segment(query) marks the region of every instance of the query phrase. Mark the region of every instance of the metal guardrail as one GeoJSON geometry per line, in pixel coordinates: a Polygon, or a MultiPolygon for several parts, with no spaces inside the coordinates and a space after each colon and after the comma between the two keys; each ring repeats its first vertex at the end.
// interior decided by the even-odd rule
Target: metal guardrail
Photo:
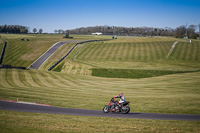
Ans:
{"type": "Polygon", "coordinates": [[[72,49],[63,57],[53,65],[47,70],[50,71],[55,67],[63,60],[76,48],[78,44],[81,44],[91,42],[100,41],[104,41],[113,40],[111,39],[106,39],[102,40],[91,40],[82,42],[76,43],[72,49]]]}

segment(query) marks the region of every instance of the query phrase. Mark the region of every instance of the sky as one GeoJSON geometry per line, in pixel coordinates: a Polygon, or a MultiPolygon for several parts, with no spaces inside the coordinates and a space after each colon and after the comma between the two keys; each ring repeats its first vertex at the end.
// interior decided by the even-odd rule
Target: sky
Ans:
{"type": "Polygon", "coordinates": [[[43,29],[43,32],[53,33],[57,29],[67,30],[81,27],[96,26],[105,26],[103,25],[112,26],[137,27],[143,27],[166,28],[164,27],[176,28],[182,25],[200,25],[200,0],[0,0],[0,25],[21,25],[29,27],[31,32],[34,30],[32,28],[43,29]]]}

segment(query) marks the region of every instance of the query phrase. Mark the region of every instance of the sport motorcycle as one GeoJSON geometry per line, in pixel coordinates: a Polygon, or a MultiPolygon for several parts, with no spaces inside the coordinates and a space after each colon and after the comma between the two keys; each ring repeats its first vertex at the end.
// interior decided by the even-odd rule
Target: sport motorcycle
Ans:
{"type": "Polygon", "coordinates": [[[130,107],[128,106],[130,102],[128,101],[124,102],[123,105],[123,107],[118,101],[114,101],[114,98],[112,98],[108,104],[109,105],[106,105],[104,106],[103,111],[105,113],[113,112],[117,112],[125,114],[129,113],[130,109],[130,107]]]}

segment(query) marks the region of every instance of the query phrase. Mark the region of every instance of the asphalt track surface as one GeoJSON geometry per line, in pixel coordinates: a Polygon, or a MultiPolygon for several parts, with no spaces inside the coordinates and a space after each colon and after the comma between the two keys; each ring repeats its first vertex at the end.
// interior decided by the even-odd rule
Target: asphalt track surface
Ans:
{"type": "Polygon", "coordinates": [[[62,42],[58,42],[56,43],[50,48],[41,56],[33,63],[27,68],[31,69],[38,69],[51,55],[59,48],[66,43],[76,42],[80,42],[78,41],[64,41],[62,42]]]}
{"type": "Polygon", "coordinates": [[[130,112],[129,114],[111,113],[103,113],[102,111],[96,110],[75,109],[69,108],[65,108],[48,106],[44,106],[32,104],[28,104],[13,102],[4,101],[0,101],[0,110],[6,110],[13,111],[26,112],[39,113],[56,114],[69,115],[84,116],[103,117],[123,118],[127,118],[146,119],[167,120],[181,120],[196,121],[200,121],[200,115],[191,115],[173,114],[164,114],[146,113],[136,113],[130,112]]]}

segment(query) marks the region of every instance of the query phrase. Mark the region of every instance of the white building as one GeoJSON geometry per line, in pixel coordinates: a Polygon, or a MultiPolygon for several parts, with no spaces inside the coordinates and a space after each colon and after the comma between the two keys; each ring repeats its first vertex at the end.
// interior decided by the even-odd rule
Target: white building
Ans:
{"type": "Polygon", "coordinates": [[[92,35],[102,35],[102,33],[98,32],[94,32],[96,33],[92,33],[92,35]]]}

